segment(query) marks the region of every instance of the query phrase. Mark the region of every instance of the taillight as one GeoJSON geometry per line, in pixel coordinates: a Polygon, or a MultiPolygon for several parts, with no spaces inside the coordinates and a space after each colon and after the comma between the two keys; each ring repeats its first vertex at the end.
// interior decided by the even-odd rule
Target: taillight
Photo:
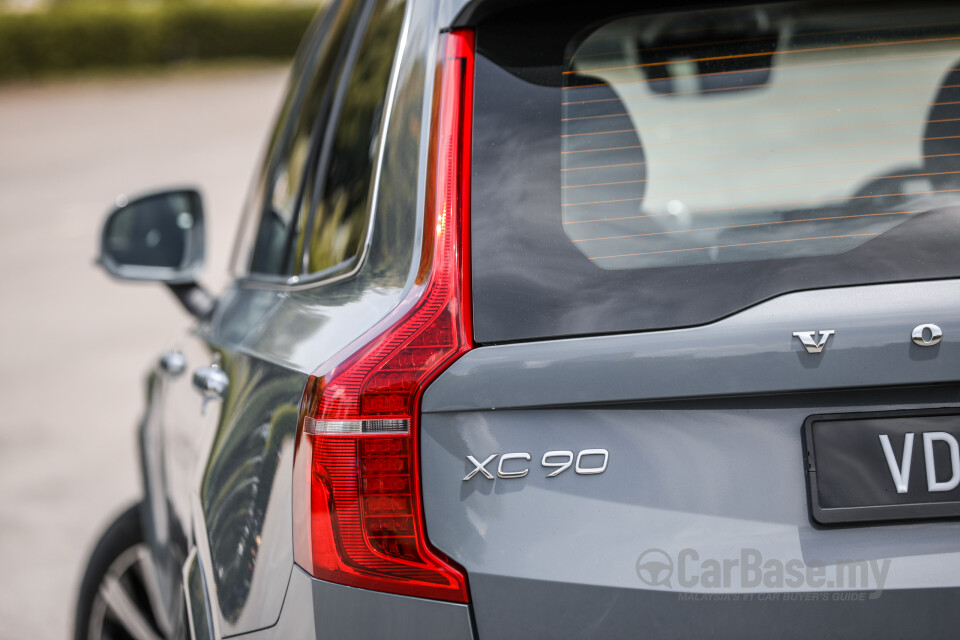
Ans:
{"type": "Polygon", "coordinates": [[[466,579],[461,569],[427,544],[420,490],[418,428],[420,399],[426,386],[472,346],[470,321],[468,233],[470,131],[472,121],[473,33],[458,29],[443,36],[433,107],[428,193],[421,264],[412,291],[391,315],[316,372],[305,386],[294,465],[294,555],[297,564],[319,579],[386,592],[461,602],[468,602],[466,579]]]}

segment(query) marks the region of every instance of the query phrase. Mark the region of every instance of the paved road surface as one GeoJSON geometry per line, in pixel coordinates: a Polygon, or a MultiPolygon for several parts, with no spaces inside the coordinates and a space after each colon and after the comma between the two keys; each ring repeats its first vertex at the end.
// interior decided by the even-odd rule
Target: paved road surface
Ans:
{"type": "Polygon", "coordinates": [[[119,193],[187,183],[201,187],[207,209],[208,256],[207,283],[221,288],[242,201],[283,88],[285,69],[265,68],[179,72],[144,78],[0,86],[0,390],[0,638],[68,638],[75,595],[85,559],[103,525],[141,492],[134,457],[134,427],[141,406],[143,373],[154,358],[173,343],[190,319],[161,286],[115,283],[91,264],[104,211],[119,193]]]}

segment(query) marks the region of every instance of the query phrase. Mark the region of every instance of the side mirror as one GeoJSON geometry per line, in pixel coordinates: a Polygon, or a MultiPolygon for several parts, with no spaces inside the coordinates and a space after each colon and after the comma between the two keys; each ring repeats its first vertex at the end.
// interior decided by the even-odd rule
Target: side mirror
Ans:
{"type": "Polygon", "coordinates": [[[203,264],[204,254],[204,224],[201,194],[191,188],[153,193],[127,201],[121,200],[108,215],[102,230],[100,253],[98,261],[109,274],[119,279],[164,282],[170,284],[195,283],[203,264]]]}
{"type": "Polygon", "coordinates": [[[196,283],[204,258],[204,222],[202,200],[199,192],[193,189],[179,189],[152,193],[128,201],[123,198],[108,215],[103,225],[98,263],[113,277],[126,280],[164,282],[191,314],[201,319],[208,318],[213,310],[214,299],[196,283]]]}

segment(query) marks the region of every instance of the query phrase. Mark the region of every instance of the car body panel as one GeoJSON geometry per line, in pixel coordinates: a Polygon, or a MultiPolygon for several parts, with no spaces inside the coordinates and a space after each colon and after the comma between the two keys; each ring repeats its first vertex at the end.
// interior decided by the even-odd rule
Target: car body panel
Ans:
{"type": "Polygon", "coordinates": [[[467,354],[437,379],[424,395],[422,429],[424,503],[431,542],[468,570],[479,635],[482,639],[530,636],[611,637],[648,629],[675,637],[758,637],[775,631],[776,637],[841,637],[845,630],[877,629],[882,637],[905,637],[916,624],[900,607],[915,606],[938,617],[930,632],[943,638],[959,621],[955,609],[939,608],[960,596],[960,524],[954,520],[824,528],[810,518],[802,428],[811,414],[960,406],[960,349],[944,340],[937,349],[913,344],[910,333],[916,325],[938,321],[952,336],[960,331],[960,289],[955,281],[870,286],[787,294],[712,324],[689,329],[481,347],[467,354]],[[737,571],[726,584],[707,584],[698,572],[702,561],[742,562],[743,552],[785,564],[792,560],[841,574],[850,563],[883,570],[882,595],[875,582],[739,584],[737,571]],[[572,469],[551,478],[540,459],[547,451],[581,451],[604,448],[610,457],[604,473],[580,476],[572,469]],[[648,584],[638,573],[637,564],[648,550],[664,552],[672,562],[672,582],[648,584]],[[530,469],[524,477],[497,477],[499,458],[487,467],[494,480],[477,473],[465,480],[478,461],[510,452],[528,453],[530,461],[510,461],[507,473],[530,469]],[[807,354],[794,330],[836,330],[821,354],[807,354]],[[832,593],[852,589],[865,593],[870,604],[839,607],[832,593]],[[686,566],[689,580],[680,583],[680,554],[691,549],[686,566]],[[789,619],[806,619],[804,626],[786,624],[789,619]]]}
{"type": "Polygon", "coordinates": [[[306,289],[291,293],[267,289],[239,288],[225,293],[207,331],[225,357],[221,362],[231,381],[224,403],[210,403],[221,414],[207,452],[202,454],[202,479],[192,490],[196,505],[193,532],[202,564],[209,568],[210,599],[222,638],[276,624],[284,595],[283,589],[292,567],[292,458],[301,396],[311,369],[294,361],[322,362],[368,329],[398,302],[403,286],[375,286],[362,278],[333,285],[324,290],[306,289]],[[276,329],[266,334],[260,329],[266,326],[276,329]]]}
{"type": "Polygon", "coordinates": [[[382,593],[338,585],[312,578],[299,568],[295,568],[290,578],[286,600],[278,622],[275,626],[242,636],[251,640],[320,640],[324,638],[390,638],[400,640],[419,640],[425,638],[443,638],[447,640],[474,640],[470,607],[466,605],[382,593]]]}
{"type": "Polygon", "coordinates": [[[867,593],[858,601],[833,600],[831,594],[823,600],[786,599],[769,597],[752,601],[736,595],[684,600],[674,593],[646,592],[641,599],[633,591],[546,581],[494,578],[480,574],[473,583],[476,589],[491,593],[492,599],[474,604],[478,622],[479,637],[486,639],[546,637],[634,637],[762,640],[772,638],[808,638],[813,634],[825,640],[862,637],[891,640],[913,637],[919,627],[923,629],[922,638],[945,640],[956,637],[956,616],[953,612],[960,593],[958,589],[885,591],[881,597],[871,600],[867,593]]]}
{"type": "Polygon", "coordinates": [[[960,334],[960,281],[945,280],[921,283],[902,283],[791,293],[772,299],[712,324],[685,329],[484,347],[465,355],[437,380],[424,395],[424,412],[608,402],[842,388],[933,383],[956,380],[960,371],[960,346],[948,336],[960,334]],[[932,348],[915,345],[910,338],[914,328],[925,323],[937,323],[948,337],[932,348]],[[794,332],[834,330],[821,354],[808,354],[794,332]]]}
{"type": "Polygon", "coordinates": [[[292,562],[290,523],[291,516],[290,495],[287,479],[292,473],[293,442],[296,429],[299,401],[306,376],[243,354],[236,354],[224,359],[224,369],[230,377],[230,388],[222,404],[220,420],[202,467],[203,476],[194,499],[201,507],[194,517],[202,519],[204,536],[196,536],[202,564],[209,567],[214,589],[218,625],[223,637],[273,624],[276,620],[283,600],[283,576],[288,575],[292,562]]]}

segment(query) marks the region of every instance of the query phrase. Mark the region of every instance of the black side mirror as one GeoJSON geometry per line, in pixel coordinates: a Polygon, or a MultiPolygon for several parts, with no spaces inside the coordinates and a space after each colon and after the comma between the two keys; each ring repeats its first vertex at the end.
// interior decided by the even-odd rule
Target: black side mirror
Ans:
{"type": "Polygon", "coordinates": [[[203,263],[204,253],[204,222],[201,196],[196,190],[183,189],[153,193],[127,201],[121,200],[109,214],[103,226],[99,262],[109,274],[120,279],[154,281],[168,283],[182,283],[195,282],[203,263]]]}
{"type": "Polygon", "coordinates": [[[213,307],[213,299],[196,283],[204,262],[204,221],[202,200],[199,192],[193,189],[178,189],[152,193],[128,200],[121,198],[108,215],[103,226],[98,262],[111,276],[126,280],[152,281],[165,283],[192,314],[200,318],[208,317],[213,307]]]}

